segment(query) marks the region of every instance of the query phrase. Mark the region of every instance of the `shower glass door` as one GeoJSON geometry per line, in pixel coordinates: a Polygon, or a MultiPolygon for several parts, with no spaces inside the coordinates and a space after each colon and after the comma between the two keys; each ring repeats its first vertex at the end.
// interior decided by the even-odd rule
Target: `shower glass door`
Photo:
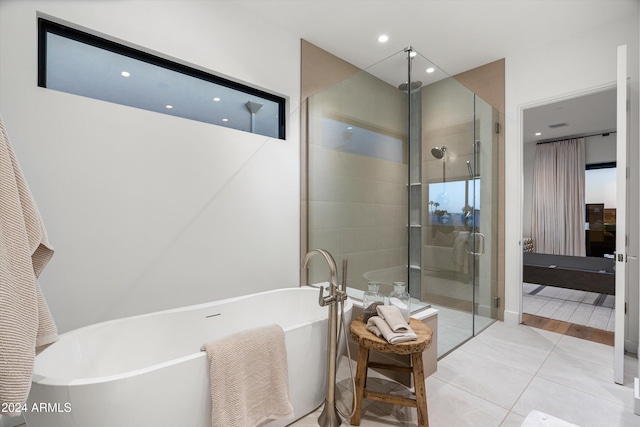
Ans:
{"type": "MultiPolygon", "coordinates": [[[[438,356],[446,354],[491,324],[497,317],[496,299],[497,295],[497,200],[498,142],[495,123],[499,121],[497,111],[454,78],[449,77],[422,87],[421,127],[422,163],[422,205],[425,219],[422,230],[422,258],[421,299],[439,309],[438,320],[438,356]]],[[[414,66],[417,71],[425,67],[416,66],[421,58],[418,54],[414,66]]]]}
{"type": "Polygon", "coordinates": [[[498,311],[498,171],[498,139],[497,124],[499,120],[498,112],[478,95],[474,95],[474,145],[470,173],[474,178],[472,182],[473,192],[473,219],[467,220],[472,224],[470,245],[473,264],[474,335],[478,334],[497,319],[498,311]]]}
{"type": "Polygon", "coordinates": [[[476,230],[475,225],[479,218],[475,206],[477,189],[474,156],[475,125],[474,108],[474,94],[451,76],[422,88],[422,171],[423,203],[426,220],[423,229],[421,298],[438,309],[438,357],[444,355],[474,335],[475,256],[471,254],[476,230]]]}

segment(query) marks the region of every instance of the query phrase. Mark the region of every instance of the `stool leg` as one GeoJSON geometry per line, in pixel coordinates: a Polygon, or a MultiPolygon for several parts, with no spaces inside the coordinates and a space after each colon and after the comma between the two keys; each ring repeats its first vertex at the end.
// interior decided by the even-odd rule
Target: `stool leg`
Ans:
{"type": "Polygon", "coordinates": [[[369,349],[361,345],[359,350],[355,380],[355,384],[356,388],[355,392],[356,396],[355,398],[356,406],[355,412],[350,421],[351,425],[360,426],[362,405],[367,372],[369,349]]]}
{"type": "Polygon", "coordinates": [[[423,362],[421,353],[412,353],[412,360],[416,401],[418,421],[418,427],[429,427],[426,392],[423,362]]]}

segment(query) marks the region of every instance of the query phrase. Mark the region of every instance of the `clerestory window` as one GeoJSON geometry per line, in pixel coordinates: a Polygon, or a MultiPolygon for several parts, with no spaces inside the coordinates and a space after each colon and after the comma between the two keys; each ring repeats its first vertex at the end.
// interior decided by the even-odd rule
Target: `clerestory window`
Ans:
{"type": "Polygon", "coordinates": [[[276,138],[285,139],[285,98],[176,62],[39,17],[38,73],[38,85],[42,87],[124,105],[276,138]]]}

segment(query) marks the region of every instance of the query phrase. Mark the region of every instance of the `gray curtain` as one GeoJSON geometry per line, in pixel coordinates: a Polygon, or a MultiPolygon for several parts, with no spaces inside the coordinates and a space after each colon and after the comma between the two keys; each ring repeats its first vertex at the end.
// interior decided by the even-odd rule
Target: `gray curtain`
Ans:
{"type": "Polygon", "coordinates": [[[534,168],[532,231],[536,252],[562,255],[585,256],[585,204],[584,200],[585,160],[584,138],[577,138],[551,143],[540,144],[536,146],[536,152],[534,168]]]}

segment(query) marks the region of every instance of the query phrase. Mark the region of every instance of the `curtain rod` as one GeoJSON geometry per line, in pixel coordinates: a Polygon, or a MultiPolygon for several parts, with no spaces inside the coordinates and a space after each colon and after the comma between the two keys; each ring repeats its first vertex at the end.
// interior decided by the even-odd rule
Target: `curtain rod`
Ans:
{"type": "Polygon", "coordinates": [[[551,143],[563,141],[573,139],[580,138],[584,138],[596,136],[607,136],[612,133],[616,133],[618,131],[613,131],[597,133],[589,135],[582,135],[565,137],[558,139],[537,142],[536,145],[551,143]]]}

